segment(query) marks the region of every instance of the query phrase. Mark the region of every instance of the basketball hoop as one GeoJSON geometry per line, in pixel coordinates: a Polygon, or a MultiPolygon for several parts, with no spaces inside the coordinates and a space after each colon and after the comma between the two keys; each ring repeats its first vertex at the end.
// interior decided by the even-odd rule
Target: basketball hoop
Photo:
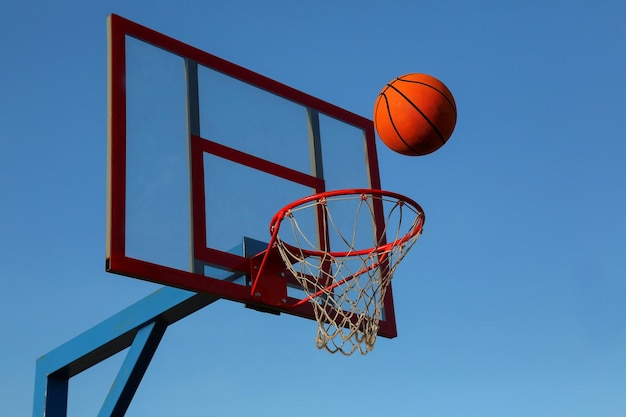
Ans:
{"type": "Polygon", "coordinates": [[[320,193],[296,201],[280,210],[271,221],[270,229],[272,234],[270,246],[277,249],[285,264],[307,295],[292,307],[311,302],[318,325],[316,345],[333,353],[339,352],[349,356],[357,350],[363,355],[373,349],[379,326],[379,321],[384,318],[384,304],[385,294],[397,266],[421,234],[425,217],[422,209],[415,201],[396,193],[371,189],[352,189],[320,193]]]}

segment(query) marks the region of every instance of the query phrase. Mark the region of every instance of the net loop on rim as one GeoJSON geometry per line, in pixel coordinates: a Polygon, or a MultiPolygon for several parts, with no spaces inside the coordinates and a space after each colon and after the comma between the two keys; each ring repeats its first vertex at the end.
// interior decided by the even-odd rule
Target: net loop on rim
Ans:
{"type": "Polygon", "coordinates": [[[396,193],[371,189],[352,189],[326,192],[303,198],[283,208],[273,218],[270,227],[273,242],[286,266],[307,295],[294,306],[308,302],[312,304],[318,325],[316,345],[333,353],[340,352],[348,356],[358,350],[362,355],[372,350],[378,332],[380,319],[384,319],[384,304],[385,294],[397,266],[421,234],[425,218],[423,210],[415,201],[396,193]]]}

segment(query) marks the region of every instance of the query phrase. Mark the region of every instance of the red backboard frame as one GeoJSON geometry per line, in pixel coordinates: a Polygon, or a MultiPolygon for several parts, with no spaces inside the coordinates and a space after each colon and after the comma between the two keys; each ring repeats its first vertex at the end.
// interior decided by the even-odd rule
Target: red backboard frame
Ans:
{"type": "MultiPolygon", "coordinates": [[[[371,188],[380,189],[380,182],[374,128],[372,121],[288,86],[116,15],[111,15],[108,20],[108,35],[109,39],[108,62],[109,67],[108,100],[107,227],[106,271],[192,291],[212,294],[231,300],[253,305],[258,302],[251,295],[249,286],[239,284],[130,257],[126,254],[126,132],[126,37],[135,38],[210,68],[354,126],[361,128],[365,135],[367,161],[371,188]]],[[[252,258],[207,248],[204,221],[205,217],[202,154],[212,154],[309,187],[318,192],[327,191],[324,180],[236,150],[190,133],[192,182],[191,186],[193,221],[193,258],[209,264],[217,264],[224,268],[250,275],[252,268],[252,258]]],[[[385,297],[385,317],[380,323],[379,335],[386,337],[397,336],[392,291],[389,287],[385,297]]],[[[289,309],[271,308],[278,311],[313,319],[313,310],[307,303],[289,309]]]]}

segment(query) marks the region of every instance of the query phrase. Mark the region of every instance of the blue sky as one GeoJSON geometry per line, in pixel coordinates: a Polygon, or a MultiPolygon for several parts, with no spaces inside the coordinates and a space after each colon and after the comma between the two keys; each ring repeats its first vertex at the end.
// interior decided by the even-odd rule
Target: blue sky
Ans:
{"type": "MultiPolygon", "coordinates": [[[[383,187],[415,198],[428,214],[424,235],[396,273],[394,285],[399,338],[379,339],[373,352],[364,357],[337,357],[314,349],[314,323],[287,316],[263,315],[226,301],[216,303],[169,328],[127,415],[257,415],[468,416],[623,416],[626,409],[626,235],[625,97],[626,39],[626,5],[620,1],[431,2],[409,1],[323,1],[304,3],[271,0],[264,2],[74,2],[11,2],[2,6],[0,85],[0,175],[3,193],[0,208],[1,349],[0,416],[18,416],[31,414],[35,359],[157,289],[155,285],[105,273],[106,91],[106,17],[113,12],[369,118],[376,95],[386,81],[406,72],[425,72],[444,80],[454,95],[460,115],[451,141],[437,153],[421,158],[404,157],[378,146],[383,187]]],[[[117,356],[71,380],[69,416],[95,415],[122,358],[117,356]]]]}

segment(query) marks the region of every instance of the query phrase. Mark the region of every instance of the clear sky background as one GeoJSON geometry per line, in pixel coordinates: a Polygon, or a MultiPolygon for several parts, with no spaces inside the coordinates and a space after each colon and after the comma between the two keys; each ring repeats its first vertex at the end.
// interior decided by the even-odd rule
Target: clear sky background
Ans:
{"type": "MultiPolygon", "coordinates": [[[[0,30],[0,261],[0,416],[31,415],[36,359],[155,290],[156,285],[104,273],[106,149],[106,17],[113,12],[369,118],[377,92],[390,78],[409,72],[425,72],[444,80],[455,96],[460,117],[453,138],[439,152],[422,158],[404,157],[378,146],[383,187],[412,196],[426,208],[427,221],[424,235],[397,272],[394,283],[399,338],[379,339],[372,354],[349,357],[333,356],[314,347],[315,323],[290,317],[261,314],[221,300],[168,329],[127,416],[213,415],[220,416],[364,416],[493,417],[626,416],[626,129],[623,122],[626,109],[626,4],[622,0],[574,1],[329,1],[211,1],[91,2],[62,0],[54,2],[4,2],[0,30]]],[[[69,416],[95,416],[122,359],[119,355],[71,380],[69,416]]]]}

